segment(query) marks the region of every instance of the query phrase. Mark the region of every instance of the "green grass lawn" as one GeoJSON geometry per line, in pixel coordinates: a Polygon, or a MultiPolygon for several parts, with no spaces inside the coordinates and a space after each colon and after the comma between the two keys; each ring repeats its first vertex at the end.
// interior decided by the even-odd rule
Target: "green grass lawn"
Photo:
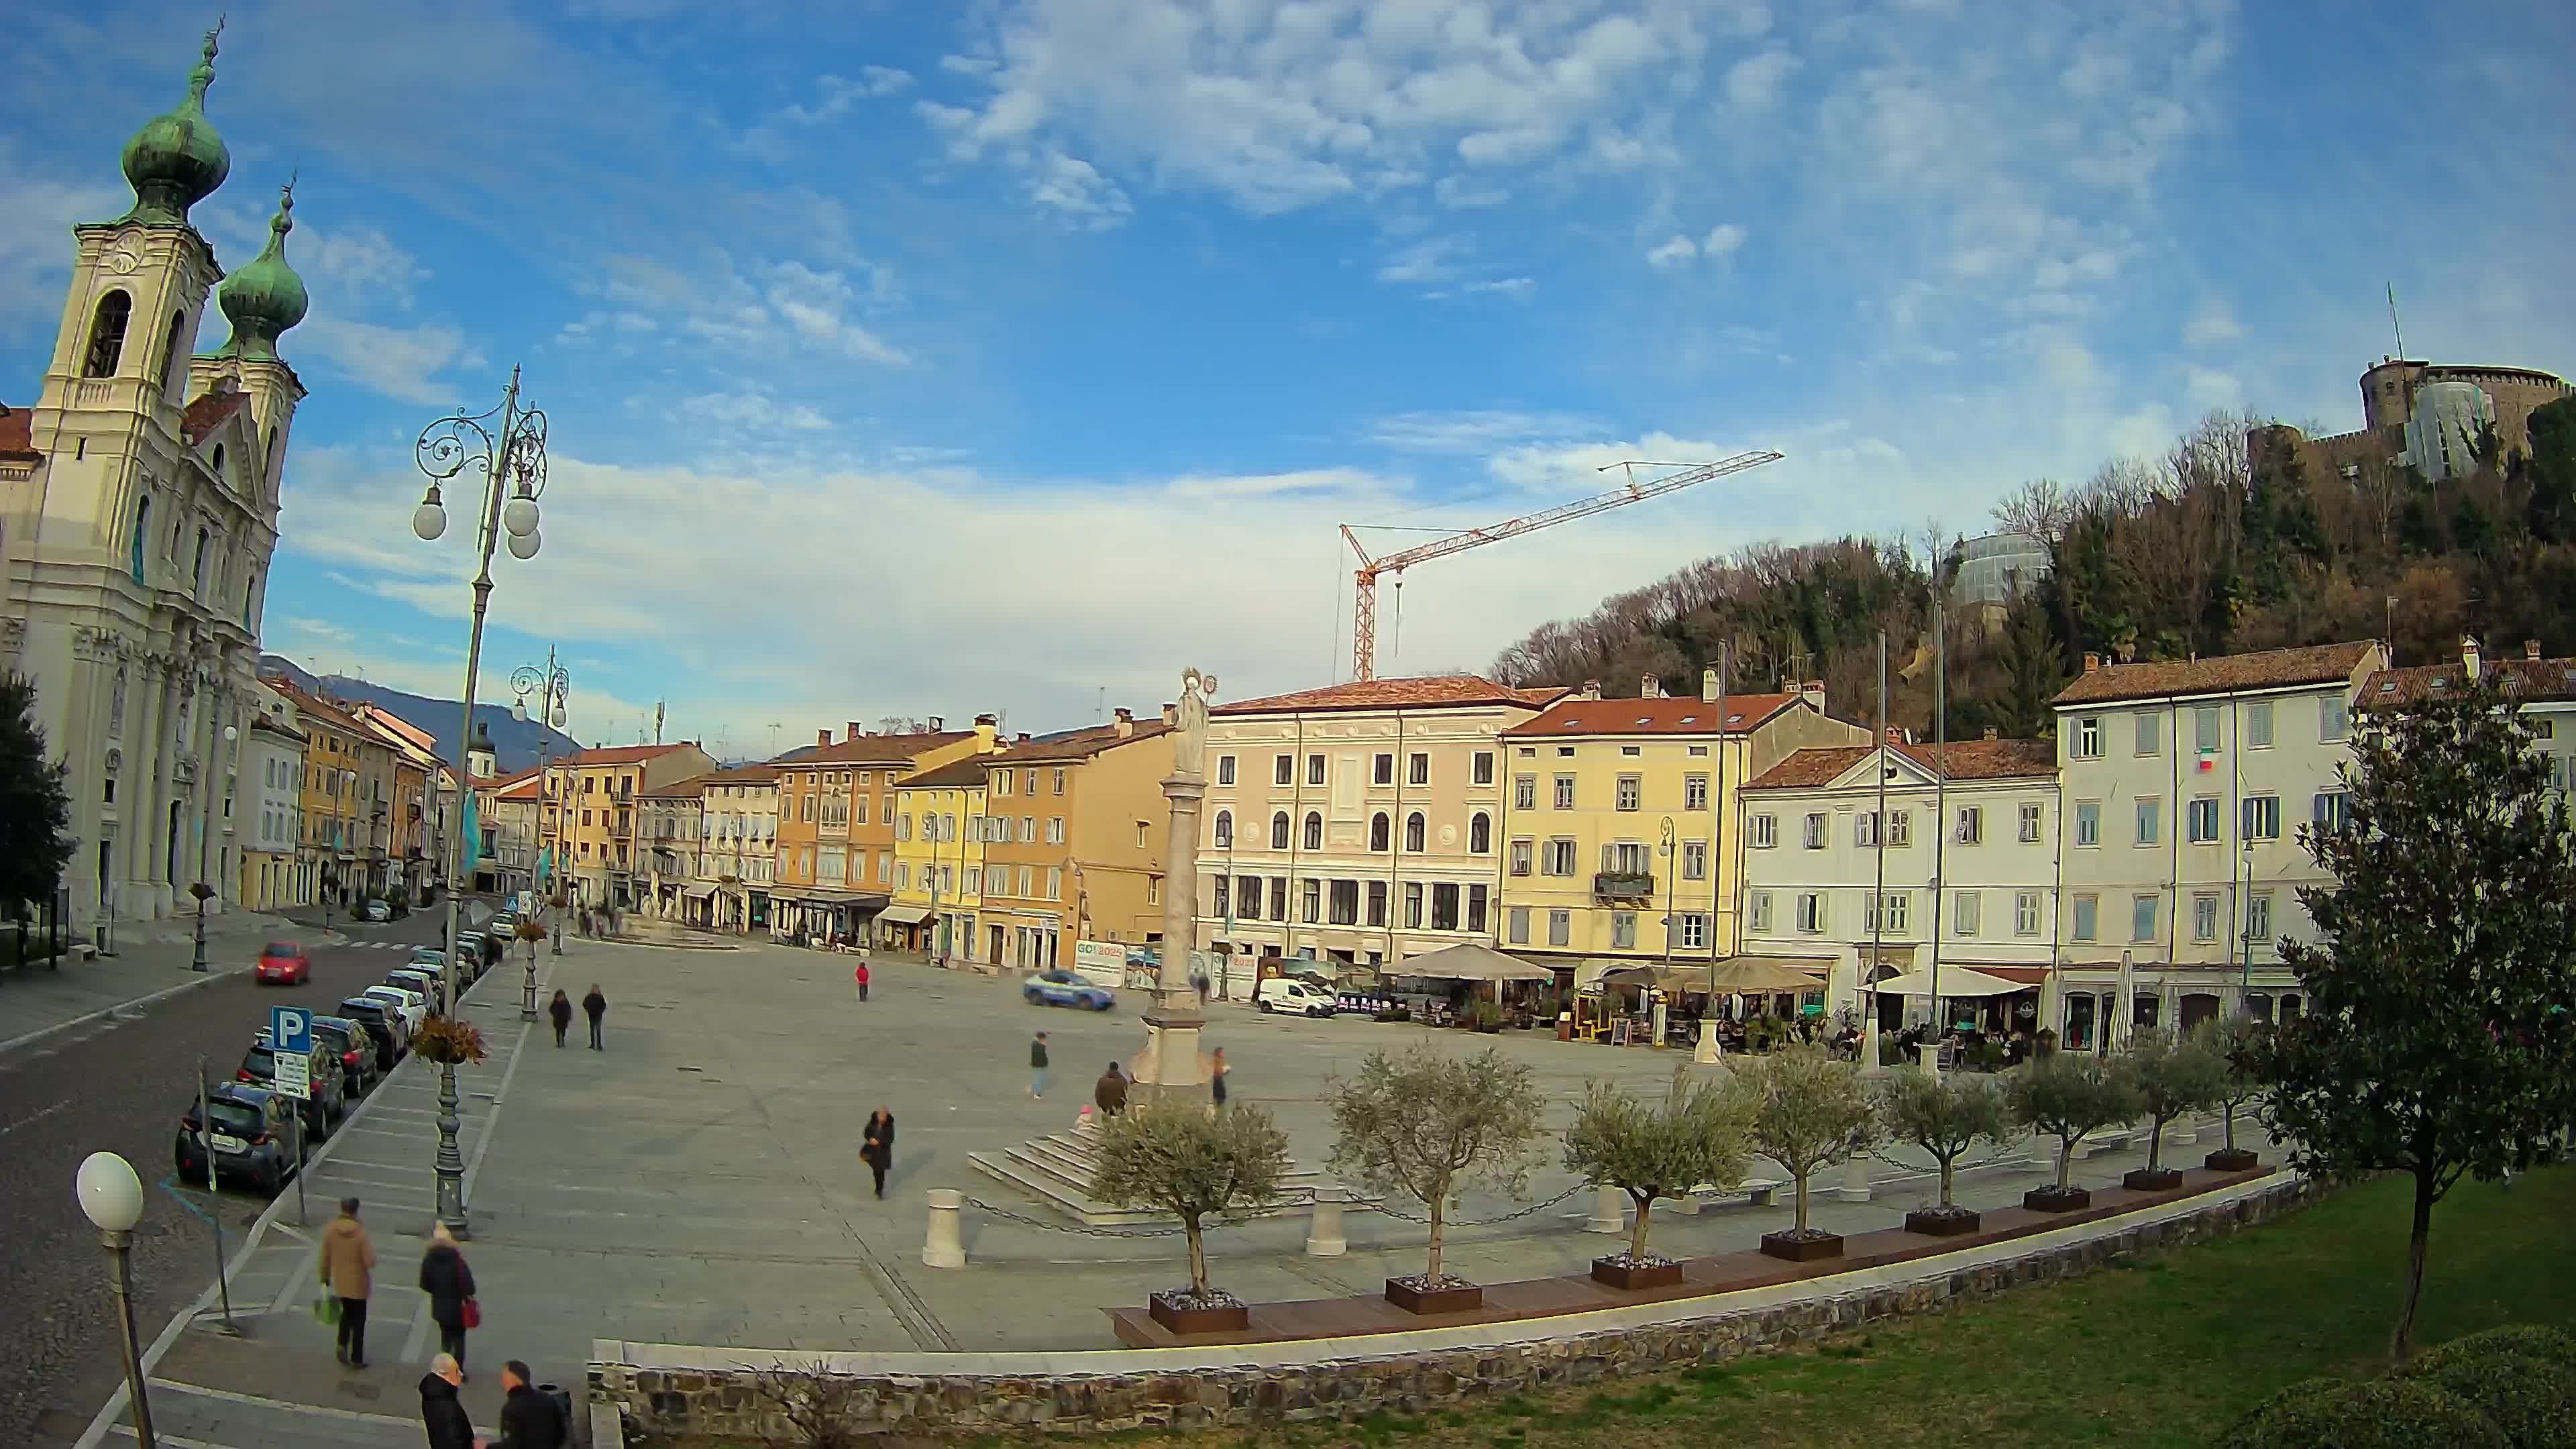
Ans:
{"type": "MultiPolygon", "coordinates": [[[[1615,1392],[1577,1390],[1505,1400],[1467,1412],[1195,1435],[1121,1434],[1110,1439],[1147,1446],[1497,1445],[1533,1449],[1700,1445],[1734,1438],[1816,1446],[2197,1445],[2278,1387],[2319,1374],[2366,1376],[2381,1370],[2400,1292],[2411,1182],[2390,1179],[2334,1195],[2285,1220],[2205,1245],[2152,1255],[2054,1288],[2027,1288],[1950,1315],[1911,1320],[1800,1350],[1621,1383],[1615,1392]]],[[[2522,1177],[2514,1189],[2464,1181],[2437,1210],[2418,1326],[2419,1346],[2507,1322],[2576,1323],[2576,1168],[2556,1167],[2522,1177]]]]}

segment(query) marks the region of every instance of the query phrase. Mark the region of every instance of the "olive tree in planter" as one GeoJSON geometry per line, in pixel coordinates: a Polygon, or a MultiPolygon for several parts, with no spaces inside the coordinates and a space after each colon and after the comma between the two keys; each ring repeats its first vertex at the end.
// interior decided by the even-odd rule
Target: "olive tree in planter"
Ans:
{"type": "Polygon", "coordinates": [[[1734,1089],[1748,1096],[1752,1150],[1775,1161],[1792,1176],[1796,1219],[1792,1229],[1763,1235],[1759,1247],[1766,1254],[1796,1262],[1841,1256],[1842,1236],[1809,1226],[1810,1182],[1814,1173],[1849,1160],[1877,1140],[1877,1111],[1857,1064],[1836,1061],[1820,1046],[1785,1046],[1767,1055],[1734,1057],[1734,1089]]]}
{"type": "Polygon", "coordinates": [[[2161,1152],[2166,1127],[2177,1118],[2216,1099],[2221,1089],[2226,1064],[2195,1036],[2179,1038],[2160,1031],[2142,1037],[2120,1065],[2136,1094],[2139,1112],[2149,1122],[2149,1152],[2147,1164],[2124,1175],[2123,1186],[2134,1191],[2165,1191],[2182,1185],[2182,1171],[2162,1165],[2161,1152]]]}
{"type": "Polygon", "coordinates": [[[2214,1054],[2222,1065],[2213,1102],[2221,1111],[2224,1147],[2205,1156],[2204,1166],[2213,1172],[2248,1172],[2261,1162],[2254,1152],[2238,1147],[2234,1123],[2239,1111],[2262,1091],[2262,1083],[2254,1068],[2270,1029],[2269,1023],[2255,1016],[2240,1016],[2224,1022],[2208,1021],[2197,1029],[2204,1049],[2214,1054]]]}
{"type": "Polygon", "coordinates": [[[1955,1168],[1959,1158],[1981,1141],[2002,1146],[2013,1137],[2013,1119],[2002,1087],[1993,1077],[1955,1072],[1935,1076],[1919,1072],[1897,1072],[1879,1084],[1879,1110],[1890,1137],[1923,1148],[1939,1166],[1939,1201],[1935,1207],[1910,1211],[1905,1218],[1906,1231],[1938,1236],[1962,1235],[1978,1230],[1981,1214],[1954,1203],[1955,1168]]]}
{"type": "Polygon", "coordinates": [[[2128,1073],[2086,1053],[2061,1052],[2033,1061],[2011,1080],[2007,1091],[2014,1121],[2034,1131],[2059,1138],[2058,1164],[2054,1185],[2026,1191],[2023,1206],[2037,1212],[2067,1212],[2090,1206],[2090,1192],[2070,1185],[2074,1145],[2092,1131],[2134,1119],[2140,1111],[2137,1093],[2128,1073]]]}
{"type": "Polygon", "coordinates": [[[1721,1080],[1692,1081],[1687,1067],[1677,1067],[1663,1103],[1651,1104],[1613,1083],[1593,1082],[1564,1143],[1564,1164],[1594,1186],[1614,1186],[1626,1192],[1635,1206],[1635,1220],[1627,1253],[1593,1259],[1591,1277],[1622,1289],[1647,1289],[1681,1282],[1680,1262],[1647,1254],[1650,1209],[1657,1198],[1682,1198],[1702,1183],[1728,1186],[1742,1179],[1750,1154],[1750,1099],[1721,1080]]]}
{"type": "Polygon", "coordinates": [[[1481,1288],[1442,1271],[1445,1213],[1459,1188],[1472,1183],[1511,1193],[1521,1191],[1534,1158],[1532,1142],[1540,1127],[1544,1103],[1530,1070],[1490,1047],[1467,1058],[1414,1050],[1397,1057],[1373,1051],[1352,1077],[1327,1077],[1328,1100],[1338,1134],[1329,1162],[1338,1173],[1378,1192],[1403,1192],[1424,1203],[1429,1214],[1429,1253],[1423,1274],[1385,1280],[1387,1301],[1415,1313],[1453,1312],[1481,1306],[1481,1288]]]}
{"type": "Polygon", "coordinates": [[[1191,1281],[1186,1290],[1157,1291],[1148,1296],[1150,1316],[1177,1334],[1247,1329],[1249,1311],[1240,1299],[1209,1284],[1203,1234],[1206,1217],[1271,1202],[1290,1163],[1287,1139],[1264,1108],[1242,1104],[1218,1114],[1195,1103],[1146,1104],[1108,1118],[1097,1133],[1092,1193],[1098,1199],[1124,1208],[1150,1204],[1180,1218],[1188,1247],[1191,1281]]]}

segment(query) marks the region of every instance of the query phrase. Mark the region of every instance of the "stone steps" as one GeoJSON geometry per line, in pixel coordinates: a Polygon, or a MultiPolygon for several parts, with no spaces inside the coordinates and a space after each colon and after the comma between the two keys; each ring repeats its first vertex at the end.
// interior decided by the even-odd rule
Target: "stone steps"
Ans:
{"type": "MultiPolygon", "coordinates": [[[[1017,1188],[1087,1226],[1133,1226],[1166,1223],[1170,1215],[1150,1208],[1122,1208],[1095,1201],[1089,1192],[1095,1165],[1096,1132],[1087,1123],[1071,1132],[1030,1139],[999,1153],[969,1152],[967,1161],[986,1175],[1017,1188]]],[[[1282,1179],[1282,1196],[1270,1215],[1306,1209],[1323,1183],[1317,1170],[1292,1164],[1282,1179]]]]}

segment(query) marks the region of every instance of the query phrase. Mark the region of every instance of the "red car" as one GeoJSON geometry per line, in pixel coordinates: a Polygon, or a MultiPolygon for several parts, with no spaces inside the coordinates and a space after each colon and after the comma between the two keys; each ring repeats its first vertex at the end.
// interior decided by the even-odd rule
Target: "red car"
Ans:
{"type": "Polygon", "coordinates": [[[310,960],[300,944],[291,942],[271,942],[265,946],[257,962],[256,979],[258,983],[301,984],[308,982],[310,977],[310,960]]]}

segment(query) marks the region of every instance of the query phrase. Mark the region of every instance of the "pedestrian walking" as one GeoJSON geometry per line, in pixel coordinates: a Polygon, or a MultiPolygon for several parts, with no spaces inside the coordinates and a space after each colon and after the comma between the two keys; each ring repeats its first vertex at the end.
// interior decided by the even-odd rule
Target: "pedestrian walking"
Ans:
{"type": "Polygon", "coordinates": [[[421,1262],[418,1285],[429,1300],[431,1318],[439,1326],[442,1351],[456,1361],[461,1375],[466,1356],[466,1331],[479,1323],[475,1279],[447,1225],[439,1223],[432,1228],[431,1243],[421,1262]]]}
{"type": "Polygon", "coordinates": [[[336,1357],[341,1364],[354,1368],[366,1368],[365,1331],[368,1302],[371,1296],[371,1271],[378,1261],[370,1240],[359,1219],[360,1200],[354,1196],[341,1199],[339,1215],[324,1229],[319,1247],[318,1275],[327,1294],[337,1300],[339,1312],[336,1357]]]}
{"type": "Polygon", "coordinates": [[[599,986],[595,982],[581,1002],[589,1028],[589,1047],[594,1050],[604,1050],[602,1043],[602,1023],[608,1004],[599,986]]]}
{"type": "Polygon", "coordinates": [[[1192,983],[1200,1005],[1203,1009],[1207,1004],[1210,992],[1210,984],[1209,979],[1203,970],[1192,970],[1192,983]]]}
{"type": "Polygon", "coordinates": [[[883,1199],[885,1180],[891,1165],[891,1156],[895,1135],[895,1122],[889,1107],[880,1107],[869,1118],[864,1129],[864,1140],[861,1155],[873,1173],[875,1198],[883,1199]]]}
{"type": "Polygon", "coordinates": [[[565,990],[558,988],[554,992],[549,1008],[554,1030],[555,1044],[559,1049],[563,1047],[573,1011],[572,1005],[565,990]]]}
{"type": "Polygon", "coordinates": [[[858,1002],[864,1003],[869,999],[870,973],[868,964],[864,957],[858,963],[855,970],[855,981],[858,1002]]]}
{"type": "Polygon", "coordinates": [[[501,1415],[502,1436],[490,1449],[568,1449],[571,1431],[561,1407],[552,1396],[535,1388],[530,1381],[530,1370],[523,1361],[511,1360],[504,1365],[502,1382],[505,1393],[501,1415]]]}
{"type": "Polygon", "coordinates": [[[470,1421],[457,1392],[464,1378],[462,1367],[452,1355],[441,1353],[434,1358],[427,1374],[420,1380],[421,1411],[428,1449],[486,1449],[485,1441],[473,1435],[470,1421]]]}
{"type": "Polygon", "coordinates": [[[1118,1064],[1113,1060],[1095,1084],[1095,1102],[1105,1117],[1118,1115],[1124,1111],[1129,1084],[1118,1064]]]}
{"type": "Polygon", "coordinates": [[[1029,1094],[1032,1100],[1043,1100],[1047,1078],[1049,1060],[1046,1031],[1036,1032],[1031,1044],[1030,1057],[1031,1079],[1029,1094]]]}
{"type": "Polygon", "coordinates": [[[1226,1078],[1230,1068],[1226,1062],[1224,1048],[1216,1048],[1212,1054],[1211,1063],[1211,1089],[1215,1108],[1222,1112],[1226,1104],[1228,1093],[1226,1078]]]}

